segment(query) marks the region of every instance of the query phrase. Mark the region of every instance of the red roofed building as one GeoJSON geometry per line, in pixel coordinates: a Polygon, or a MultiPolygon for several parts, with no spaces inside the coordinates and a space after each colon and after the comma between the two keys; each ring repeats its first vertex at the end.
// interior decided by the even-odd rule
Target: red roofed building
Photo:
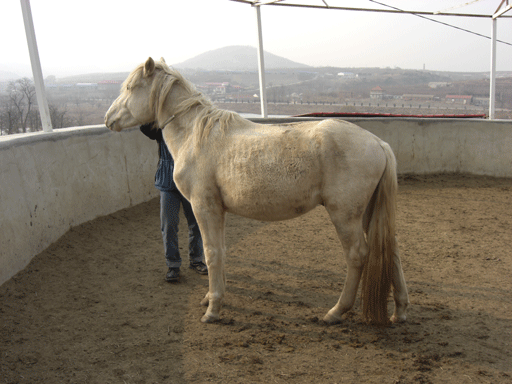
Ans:
{"type": "Polygon", "coordinates": [[[445,99],[446,103],[461,104],[472,104],[473,100],[473,96],[471,95],[446,95],[445,99]]]}
{"type": "Polygon", "coordinates": [[[384,90],[379,86],[375,86],[377,87],[372,88],[370,92],[370,98],[375,99],[383,99],[384,97],[384,90]]]}

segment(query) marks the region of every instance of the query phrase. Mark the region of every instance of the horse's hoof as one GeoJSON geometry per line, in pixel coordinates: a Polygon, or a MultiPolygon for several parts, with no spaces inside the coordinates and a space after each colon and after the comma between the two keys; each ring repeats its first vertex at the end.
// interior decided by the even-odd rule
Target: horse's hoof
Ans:
{"type": "Polygon", "coordinates": [[[209,299],[206,297],[202,299],[200,303],[201,306],[208,306],[209,304],[209,299]]]}
{"type": "Polygon", "coordinates": [[[205,314],[201,319],[201,322],[204,323],[213,323],[218,321],[219,320],[219,316],[214,316],[205,314]]]}
{"type": "Polygon", "coordinates": [[[406,321],[406,315],[399,316],[393,315],[390,319],[391,323],[402,323],[406,321]]]}
{"type": "Polygon", "coordinates": [[[324,323],[328,325],[333,325],[338,324],[342,322],[342,318],[338,318],[328,313],[324,316],[323,321],[324,323]]]}

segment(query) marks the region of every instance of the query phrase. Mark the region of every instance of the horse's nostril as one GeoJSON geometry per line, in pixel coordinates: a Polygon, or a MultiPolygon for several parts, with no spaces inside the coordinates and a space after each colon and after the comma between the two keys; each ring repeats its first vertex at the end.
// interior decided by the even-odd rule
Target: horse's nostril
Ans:
{"type": "Polygon", "coordinates": [[[109,122],[106,118],[105,120],[105,125],[109,130],[113,130],[113,128],[115,121],[109,122]]]}

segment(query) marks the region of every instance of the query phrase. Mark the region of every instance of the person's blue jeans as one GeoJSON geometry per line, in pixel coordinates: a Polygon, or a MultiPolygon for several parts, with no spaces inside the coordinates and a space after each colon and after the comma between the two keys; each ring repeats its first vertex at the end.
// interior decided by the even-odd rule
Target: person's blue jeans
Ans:
{"type": "Polygon", "coordinates": [[[163,239],[166,263],[169,268],[179,268],[181,265],[181,259],[178,244],[178,232],[180,204],[183,206],[184,214],[187,220],[188,224],[189,237],[188,242],[188,253],[190,263],[196,263],[204,260],[202,239],[201,234],[190,203],[181,194],[178,190],[170,192],[160,191],[160,208],[161,228],[163,239]]]}

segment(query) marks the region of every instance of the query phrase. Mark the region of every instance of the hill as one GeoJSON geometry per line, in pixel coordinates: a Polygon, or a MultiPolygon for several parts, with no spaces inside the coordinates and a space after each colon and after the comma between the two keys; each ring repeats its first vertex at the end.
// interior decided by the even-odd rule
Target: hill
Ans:
{"type": "MultiPolygon", "coordinates": [[[[171,65],[179,70],[198,70],[217,71],[221,70],[228,71],[258,71],[257,51],[255,47],[247,46],[230,46],[206,52],[180,63],[171,65]]],[[[116,80],[123,81],[128,76],[129,72],[121,72],[117,73],[98,73],[69,76],[59,79],[59,82],[68,82],[72,83],[79,82],[96,82],[104,80],[116,80]]],[[[265,51],[265,69],[309,69],[313,67],[286,59],[265,51]]]]}
{"type": "MultiPolygon", "coordinates": [[[[183,69],[227,70],[230,71],[254,71],[258,70],[257,51],[256,47],[246,46],[230,46],[206,52],[180,63],[172,65],[176,68],[183,69]]],[[[301,68],[306,69],[311,67],[307,65],[295,62],[268,52],[264,52],[265,67],[269,69],[294,68],[301,68]]]]}

